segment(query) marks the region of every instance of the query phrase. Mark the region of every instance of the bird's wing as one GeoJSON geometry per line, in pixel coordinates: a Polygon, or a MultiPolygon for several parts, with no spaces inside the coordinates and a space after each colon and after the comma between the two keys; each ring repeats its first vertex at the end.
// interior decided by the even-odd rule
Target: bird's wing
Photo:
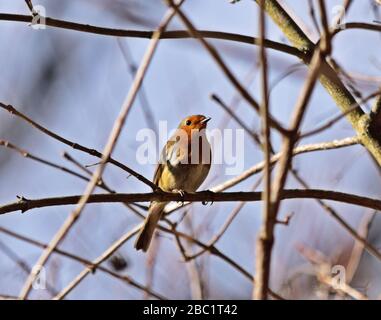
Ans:
{"type": "Polygon", "coordinates": [[[157,187],[163,170],[163,164],[161,163],[159,163],[156,167],[154,175],[153,183],[154,183],[157,187]]]}
{"type": "Polygon", "coordinates": [[[168,158],[171,156],[172,152],[172,148],[175,142],[173,141],[168,141],[166,145],[162,150],[160,157],[160,159],[158,164],[156,167],[154,175],[153,182],[156,185],[158,185],[163,171],[164,167],[170,159],[168,158]]]}

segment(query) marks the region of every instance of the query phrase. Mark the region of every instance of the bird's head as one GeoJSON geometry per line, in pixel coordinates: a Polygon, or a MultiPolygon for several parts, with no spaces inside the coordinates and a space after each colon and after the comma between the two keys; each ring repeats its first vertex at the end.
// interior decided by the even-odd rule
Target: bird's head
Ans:
{"type": "Polygon", "coordinates": [[[181,129],[185,130],[186,132],[190,132],[193,130],[201,130],[206,128],[208,121],[212,119],[203,115],[191,115],[182,120],[178,128],[181,129]]]}

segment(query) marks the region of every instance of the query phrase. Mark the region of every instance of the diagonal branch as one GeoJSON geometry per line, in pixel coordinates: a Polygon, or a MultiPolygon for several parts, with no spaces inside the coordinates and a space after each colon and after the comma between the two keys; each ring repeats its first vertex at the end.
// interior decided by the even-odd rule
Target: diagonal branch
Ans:
{"type": "Polygon", "coordinates": [[[65,298],[67,294],[68,294],[86,277],[91,273],[95,272],[98,267],[105,261],[117,250],[127,241],[133,237],[137,233],[141,227],[140,224],[133,229],[125,234],[116,241],[105,251],[89,265],[87,265],[85,269],[74,279],[70,282],[71,283],[67,286],[52,299],[56,300],[60,300],[65,298]]]}
{"type": "MultiPolygon", "coordinates": [[[[54,248],[54,252],[58,254],[78,262],[86,266],[89,266],[96,269],[108,274],[113,277],[118,279],[138,289],[143,291],[156,298],[162,300],[166,300],[166,298],[159,294],[145,287],[130,277],[125,275],[121,275],[105,267],[101,266],[94,266],[92,262],[79,256],[66,251],[62,250],[58,248],[54,248]]],[[[0,226],[0,232],[1,232],[19,240],[44,249],[48,247],[48,245],[38,241],[12,231],[0,226]]]]}
{"type": "MultiPolygon", "coordinates": [[[[103,157],[102,153],[94,149],[89,148],[82,145],[69,140],[63,137],[39,124],[10,105],[5,104],[0,102],[0,108],[7,110],[7,111],[25,121],[33,127],[50,137],[60,142],[73,148],[73,149],[81,151],[101,159],[103,157]]],[[[153,190],[157,188],[156,185],[146,178],[125,165],[119,162],[111,157],[108,157],[107,162],[111,163],[127,172],[142,182],[151,187],[153,190]]]]}
{"type": "Polygon", "coordinates": [[[48,248],[44,250],[36,264],[35,272],[31,273],[27,279],[20,293],[20,298],[25,299],[27,298],[36,277],[43,266],[52,254],[54,248],[60,244],[76,221],[80,216],[97,184],[101,178],[107,163],[114,149],[127,117],[135,99],[138,91],[143,81],[144,77],[158,45],[161,31],[165,30],[174,15],[174,10],[169,10],[163,19],[158,29],[154,34],[140,65],[130,89],[122,106],[119,114],[115,121],[113,128],[110,134],[102,155],[101,162],[99,166],[92,176],[82,196],[78,199],[76,208],[75,208],[55,235],[51,241],[48,248]]]}

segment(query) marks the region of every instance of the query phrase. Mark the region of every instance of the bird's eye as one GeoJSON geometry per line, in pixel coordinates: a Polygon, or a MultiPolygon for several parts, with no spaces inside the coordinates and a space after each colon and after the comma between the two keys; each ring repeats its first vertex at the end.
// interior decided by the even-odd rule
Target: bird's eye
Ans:
{"type": "Polygon", "coordinates": [[[186,123],[187,126],[191,125],[192,121],[191,123],[191,120],[187,120],[186,123]]]}

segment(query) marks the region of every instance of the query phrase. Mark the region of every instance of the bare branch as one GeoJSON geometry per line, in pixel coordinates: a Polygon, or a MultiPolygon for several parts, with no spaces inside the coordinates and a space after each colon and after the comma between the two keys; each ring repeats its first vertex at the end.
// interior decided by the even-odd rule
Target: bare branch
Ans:
{"type": "MultiPolygon", "coordinates": [[[[149,202],[153,201],[166,202],[172,201],[179,202],[183,201],[198,202],[223,202],[246,201],[261,201],[261,192],[216,192],[202,191],[194,193],[187,193],[182,196],[179,193],[162,192],[140,193],[136,193],[94,194],[89,197],[88,203],[120,203],[143,202],[149,202]]],[[[376,210],[381,210],[381,200],[345,193],[335,191],[315,189],[286,189],[280,192],[280,200],[291,199],[299,199],[303,198],[331,200],[360,206],[376,210]]],[[[0,206],[0,214],[4,214],[17,211],[25,212],[32,209],[46,207],[76,204],[80,200],[80,195],[66,196],[36,199],[27,199],[21,196],[18,201],[0,206]]]]}
{"type": "MultiPolygon", "coordinates": [[[[139,91],[139,99],[143,112],[144,117],[147,124],[149,128],[155,131],[153,132],[158,132],[157,126],[154,120],[154,114],[153,116],[151,105],[149,104],[147,96],[143,84],[139,91]]],[[[130,74],[132,78],[134,77],[136,72],[138,68],[134,61],[127,42],[121,42],[121,38],[117,38],[117,42],[128,68],[130,74]]]]}
{"type": "Polygon", "coordinates": [[[37,13],[35,11],[31,0],[25,0],[25,2],[28,8],[32,14],[33,15],[37,13]]]}
{"type": "Polygon", "coordinates": [[[343,0],[342,9],[343,7],[343,9],[337,17],[336,15],[336,18],[334,22],[333,21],[333,26],[330,28],[333,29],[338,28],[339,25],[341,20],[347,13],[349,9],[353,3],[353,0],[343,0]]]}
{"type": "MultiPolygon", "coordinates": [[[[44,20],[46,25],[48,26],[84,32],[107,36],[151,39],[153,35],[154,31],[129,30],[109,28],[95,26],[50,18],[46,17],[44,20]]],[[[197,30],[199,35],[205,38],[224,40],[253,45],[258,45],[258,38],[239,34],[215,31],[201,30],[197,30]]],[[[289,54],[299,58],[305,57],[304,53],[291,46],[266,39],[265,42],[265,47],[289,54]]],[[[195,36],[184,30],[171,30],[163,32],[160,36],[160,39],[177,39],[192,38],[195,36]]],[[[0,13],[0,20],[31,23],[32,19],[30,15],[25,15],[0,13]]]]}
{"type": "Polygon", "coordinates": [[[215,94],[211,94],[210,98],[223,108],[223,110],[237,122],[253,139],[259,146],[262,146],[262,144],[259,137],[256,133],[249,129],[247,125],[232,111],[220,97],[215,94]]]}
{"type": "MultiPolygon", "coordinates": [[[[260,0],[259,3],[260,10],[259,11],[259,23],[260,45],[261,77],[262,104],[261,107],[261,123],[263,142],[264,165],[263,172],[263,179],[264,189],[262,195],[263,207],[262,211],[263,221],[263,225],[265,225],[267,220],[271,213],[271,167],[270,158],[272,151],[270,138],[269,115],[268,79],[267,74],[267,59],[263,42],[266,30],[265,19],[264,0],[260,0]]],[[[268,285],[262,285],[263,281],[261,274],[256,271],[256,286],[253,285],[252,297],[255,299],[266,299],[268,285]]],[[[261,231],[257,240],[256,249],[257,257],[262,248],[262,237],[261,231]]],[[[256,270],[261,269],[261,259],[256,258],[256,270]]]]}
{"type": "MultiPolygon", "coordinates": [[[[27,116],[15,109],[13,106],[4,104],[0,102],[0,107],[6,110],[12,114],[20,118],[38,130],[52,138],[64,144],[69,146],[74,149],[84,152],[88,154],[102,159],[103,157],[102,153],[94,149],[91,149],[79,144],[69,140],[51,131],[39,124],[34,121],[27,116]]],[[[127,172],[142,182],[151,187],[153,190],[157,188],[152,182],[143,176],[121,163],[110,157],[107,160],[107,162],[111,163],[127,172]]]]}
{"type": "Polygon", "coordinates": [[[87,177],[84,176],[78,173],[63,166],[61,166],[50,161],[43,159],[42,158],[32,154],[29,152],[16,146],[8,141],[2,140],[0,140],[0,146],[3,146],[11,150],[13,150],[20,154],[22,156],[38,162],[53,168],[57,169],[81,179],[82,180],[88,181],[87,177]]]}
{"type": "MultiPolygon", "coordinates": [[[[300,135],[300,139],[308,137],[319,133],[330,128],[343,118],[349,113],[356,109],[358,105],[357,106],[357,101],[356,104],[355,104],[346,111],[341,113],[329,120],[315,128],[300,135]]],[[[361,104],[366,102],[371,99],[375,97],[380,96],[380,90],[377,90],[377,91],[371,94],[364,98],[360,101],[361,104]]],[[[371,113],[371,117],[372,119],[371,121],[375,120],[376,116],[376,112],[373,116],[371,113]],[[372,116],[374,117],[373,119],[372,116]]],[[[376,101],[375,108],[377,108],[377,103],[376,101]]],[[[370,125],[372,125],[372,122],[371,123],[370,125]]],[[[378,98],[377,101],[379,100],[378,98]]]]}
{"type": "Polygon", "coordinates": [[[375,24],[360,22],[349,22],[351,23],[347,23],[338,25],[336,29],[334,30],[333,35],[337,35],[337,34],[347,30],[358,29],[366,30],[371,31],[380,32],[381,30],[381,25],[379,24],[375,24]]]}

